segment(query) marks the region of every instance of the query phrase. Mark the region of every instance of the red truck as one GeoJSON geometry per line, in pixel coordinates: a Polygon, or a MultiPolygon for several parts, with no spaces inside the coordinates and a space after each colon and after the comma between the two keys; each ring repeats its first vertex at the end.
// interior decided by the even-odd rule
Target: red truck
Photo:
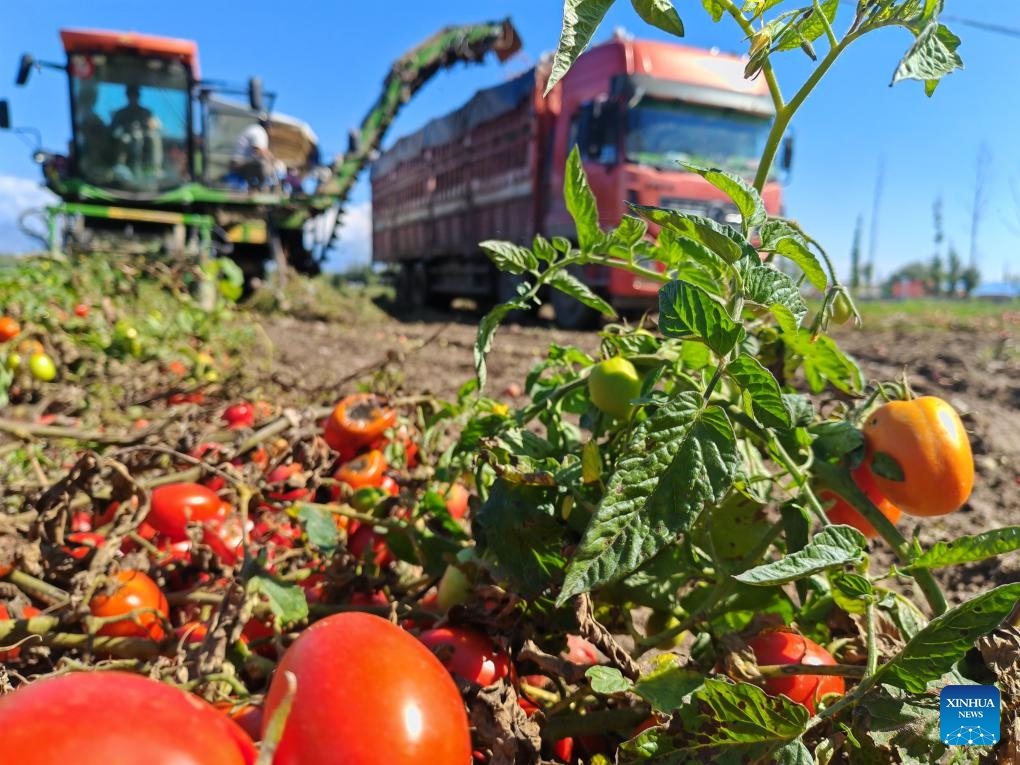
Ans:
{"type": "MultiPolygon", "coordinates": [[[[547,97],[543,97],[550,66],[548,61],[511,80],[479,92],[457,110],[398,140],[372,165],[373,261],[397,267],[398,298],[402,304],[448,306],[452,297],[472,297],[482,305],[514,295],[514,277],[497,272],[477,244],[495,238],[529,246],[535,235],[575,237],[575,230],[563,200],[564,166],[572,146],[578,145],[604,228],[617,226],[629,202],[678,209],[710,217],[719,222],[739,224],[739,212],[723,194],[695,174],[681,170],[678,161],[714,166],[752,178],[772,123],[774,108],[763,79],[744,79],[746,58],[664,42],[634,40],[620,34],[583,54],[547,97]]],[[[619,269],[590,266],[578,275],[620,311],[655,306],[658,286],[619,269]]],[[[558,325],[567,329],[589,326],[596,317],[590,309],[555,292],[551,297],[558,325]]],[[[779,214],[782,189],[773,177],[763,191],[768,213],[779,214]]]]}

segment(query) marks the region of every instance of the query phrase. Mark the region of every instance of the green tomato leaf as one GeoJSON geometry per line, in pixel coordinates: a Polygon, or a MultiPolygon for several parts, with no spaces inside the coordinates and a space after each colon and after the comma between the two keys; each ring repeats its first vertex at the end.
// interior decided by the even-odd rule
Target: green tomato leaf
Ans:
{"type": "Polygon", "coordinates": [[[538,258],[528,249],[510,242],[491,240],[486,240],[479,245],[496,267],[502,271],[519,275],[529,271],[535,271],[538,267],[538,258]]]}
{"type": "Polygon", "coordinates": [[[795,21],[787,26],[785,32],[779,35],[775,42],[775,48],[781,51],[797,49],[808,43],[815,41],[825,33],[827,18],[829,26],[833,23],[838,9],[839,0],[825,0],[820,5],[826,19],[819,16],[816,9],[810,7],[797,12],[798,16],[795,21]]]}
{"type": "Polygon", "coordinates": [[[484,387],[487,379],[486,356],[492,347],[496,331],[503,320],[512,310],[526,310],[528,307],[523,300],[516,299],[509,302],[497,305],[480,320],[473,351],[479,393],[484,387]]]}
{"type": "Polygon", "coordinates": [[[639,218],[624,214],[618,227],[610,231],[607,237],[607,245],[611,255],[614,248],[622,249],[628,253],[639,243],[644,239],[648,228],[647,223],[639,218]]]}
{"type": "Polygon", "coordinates": [[[820,422],[810,429],[815,438],[812,445],[816,458],[828,462],[837,462],[847,455],[864,447],[864,438],[862,432],[851,423],[845,420],[820,422]]]}
{"type": "Polygon", "coordinates": [[[730,318],[725,309],[705,290],[683,281],[670,281],[659,290],[660,331],[668,337],[694,339],[704,342],[717,356],[725,356],[743,339],[744,329],[730,318]]]}
{"type": "Polygon", "coordinates": [[[947,542],[943,541],[936,542],[932,547],[913,560],[910,565],[910,569],[931,568],[938,568],[983,560],[1006,553],[1020,550],[1020,526],[1007,526],[972,536],[963,536],[947,542]]]}
{"type": "Polygon", "coordinates": [[[298,504],[298,518],[308,537],[309,544],[316,549],[328,553],[334,551],[338,545],[339,532],[332,513],[317,507],[305,504],[298,504]]]}
{"type": "Polygon", "coordinates": [[[898,66],[893,76],[892,85],[906,79],[915,79],[925,81],[927,95],[932,95],[940,79],[956,70],[964,68],[962,60],[956,51],[960,44],[960,39],[946,27],[933,19],[922,30],[898,66]]]}
{"type": "Polygon", "coordinates": [[[745,234],[752,228],[760,226],[766,221],[767,215],[764,203],[758,192],[742,178],[734,174],[718,169],[708,168],[681,162],[682,166],[689,171],[700,175],[711,184],[726,194],[734,203],[741,213],[743,221],[743,230],[745,234]]]}
{"type": "Polygon", "coordinates": [[[554,86],[566,73],[576,59],[588,45],[614,0],[565,0],[564,5],[562,26],[557,49],[555,53],[549,77],[544,93],[546,97],[554,86]]]}
{"type": "Polygon", "coordinates": [[[563,526],[557,521],[558,495],[555,489],[524,484],[516,484],[497,478],[486,501],[478,511],[476,522],[483,559],[494,567],[500,577],[506,579],[525,597],[538,595],[561,575],[564,562],[562,551],[563,526]]]}
{"type": "Polygon", "coordinates": [[[829,580],[832,587],[832,595],[837,605],[848,613],[864,613],[869,602],[873,599],[874,591],[870,582],[866,577],[842,571],[829,571],[829,580]]]}
{"type": "Polygon", "coordinates": [[[656,414],[636,427],[628,449],[610,480],[605,494],[589,524],[570,564],[558,603],[562,606],[570,597],[620,579],[648,560],[691,528],[707,504],[720,502],[731,486],[739,459],[732,427],[724,411],[716,406],[706,406],[697,392],[684,392],[662,405],[656,414]]]}
{"type": "Polygon", "coordinates": [[[668,713],[680,707],[688,696],[704,682],[704,674],[684,668],[679,656],[673,653],[664,653],[655,657],[655,665],[648,673],[641,676],[633,686],[633,692],[649,702],[655,710],[668,713]]]}
{"type": "Polygon", "coordinates": [[[552,262],[555,258],[556,252],[551,243],[542,235],[538,234],[533,239],[532,246],[532,250],[535,256],[540,260],[547,263],[552,262]]]}
{"type": "Polygon", "coordinates": [[[1012,610],[1020,596],[1020,582],[999,587],[975,597],[930,621],[927,626],[917,633],[899,653],[880,668],[876,675],[881,681],[915,693],[926,692],[929,683],[942,677],[973,645],[978,638],[994,630],[1012,610]]]}
{"type": "Polygon", "coordinates": [[[783,306],[795,319],[798,326],[809,311],[797,285],[791,277],[771,267],[760,264],[756,256],[753,261],[744,261],[740,264],[742,275],[744,296],[747,301],[771,310],[776,306],[783,306]]]}
{"type": "Polygon", "coordinates": [[[800,365],[811,390],[815,393],[821,392],[827,383],[846,393],[857,393],[863,388],[863,376],[857,364],[842,352],[831,338],[825,335],[812,337],[811,331],[797,327],[796,317],[782,305],[773,305],[771,310],[782,330],[782,338],[789,351],[786,361],[788,373],[792,376],[800,365]]]}
{"type": "Polygon", "coordinates": [[[591,252],[598,248],[604,239],[599,223],[596,199],[590,188],[581,160],[578,146],[575,145],[568,156],[564,184],[564,195],[567,208],[575,223],[577,230],[578,244],[582,252],[591,252]]]}
{"type": "Polygon", "coordinates": [[[669,0],[632,0],[633,7],[645,22],[675,36],[684,37],[684,26],[677,12],[669,0]]]}
{"type": "Polygon", "coordinates": [[[702,4],[705,9],[711,16],[714,22],[719,22],[726,13],[726,6],[719,0],[701,0],[702,4]]]}
{"type": "Polygon", "coordinates": [[[742,354],[730,362],[725,369],[727,373],[744,393],[750,396],[754,415],[760,422],[768,427],[787,429],[791,427],[790,413],[786,408],[780,387],[773,374],[756,359],[746,354],[742,354]]]}
{"type": "Polygon", "coordinates": [[[778,254],[795,263],[804,273],[811,285],[821,292],[829,283],[818,258],[811,250],[808,242],[801,232],[785,220],[773,218],[763,224],[760,230],[762,251],[778,254]]]}
{"type": "Polygon", "coordinates": [[[628,203],[629,208],[649,221],[670,229],[681,236],[692,239],[704,245],[727,263],[735,263],[742,258],[751,258],[758,260],[757,250],[742,234],[731,227],[717,222],[706,217],[674,210],[632,204],[628,203]]]}
{"type": "Polygon", "coordinates": [[[306,620],[309,614],[307,600],[302,586],[282,583],[266,573],[260,573],[252,577],[247,584],[248,595],[257,594],[265,597],[271,609],[281,626],[291,625],[306,620]]]}
{"type": "Polygon", "coordinates": [[[739,581],[758,586],[768,586],[786,583],[825,571],[859,563],[863,558],[866,539],[859,531],[849,526],[836,525],[825,527],[802,549],[771,563],[760,565],[734,577],[739,581]]]}
{"type": "Polygon", "coordinates": [[[592,691],[601,695],[611,695],[629,692],[632,688],[632,682],[621,674],[619,670],[614,667],[602,666],[592,666],[584,674],[589,680],[592,691]]]}
{"type": "MultiPolygon", "coordinates": [[[[904,762],[943,762],[943,756],[948,749],[940,739],[940,700],[937,694],[908,694],[893,686],[883,685],[875,687],[854,709],[854,732],[861,740],[862,748],[854,753],[864,761],[887,761],[894,750],[904,762]],[[866,757],[873,753],[872,760],[866,757]]],[[[968,751],[968,747],[952,747],[962,753],[968,751]]],[[[971,757],[953,762],[973,762],[971,757]]]]}
{"type": "Polygon", "coordinates": [[[585,305],[609,317],[616,317],[616,313],[612,306],[594,292],[588,286],[566,270],[556,270],[549,278],[547,283],[562,292],[574,298],[585,305]]]}
{"type": "MultiPolygon", "coordinates": [[[[809,718],[806,708],[783,697],[770,697],[756,686],[744,683],[734,684],[721,678],[707,678],[701,687],[693,691],[688,701],[675,712],[671,730],[676,731],[671,737],[672,753],[661,762],[678,763],[715,763],[719,765],[762,765],[780,763],[787,765],[811,765],[814,760],[806,748],[798,740],[809,718]]],[[[621,759],[621,762],[640,762],[636,759],[621,759]]]]}

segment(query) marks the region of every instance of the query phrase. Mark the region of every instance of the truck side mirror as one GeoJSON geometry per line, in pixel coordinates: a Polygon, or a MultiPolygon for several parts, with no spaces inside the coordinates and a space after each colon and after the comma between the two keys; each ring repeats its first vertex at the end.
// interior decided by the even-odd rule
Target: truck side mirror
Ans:
{"type": "Polygon", "coordinates": [[[264,103],[262,85],[260,78],[256,77],[250,77],[248,87],[249,102],[252,110],[256,112],[260,112],[264,111],[264,103]]]}
{"type": "Polygon", "coordinates": [[[0,129],[10,129],[11,124],[10,117],[9,102],[5,99],[0,100],[0,129]]]}
{"type": "Polygon", "coordinates": [[[16,79],[16,85],[21,86],[25,85],[27,82],[32,69],[35,63],[34,58],[28,53],[22,55],[16,79]]]}
{"type": "Polygon", "coordinates": [[[785,172],[789,172],[792,166],[793,154],[793,136],[786,136],[783,142],[781,160],[781,167],[785,172]]]}

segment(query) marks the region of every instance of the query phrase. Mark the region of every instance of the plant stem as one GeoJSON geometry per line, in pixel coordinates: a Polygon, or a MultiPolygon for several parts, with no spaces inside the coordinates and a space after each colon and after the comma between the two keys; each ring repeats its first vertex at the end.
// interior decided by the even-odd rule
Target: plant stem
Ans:
{"type": "MultiPolygon", "coordinates": [[[[779,84],[772,67],[770,59],[766,58],[761,71],[765,79],[776,110],[780,111],[784,105],[784,101],[779,84]]],[[[727,12],[742,29],[749,39],[753,39],[756,32],[751,22],[746,18],[738,7],[730,0],[718,0],[727,12]]]]}

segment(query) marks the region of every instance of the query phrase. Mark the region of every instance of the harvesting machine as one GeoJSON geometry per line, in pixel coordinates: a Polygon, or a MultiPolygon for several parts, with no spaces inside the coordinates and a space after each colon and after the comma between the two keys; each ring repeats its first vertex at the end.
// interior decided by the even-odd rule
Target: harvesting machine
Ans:
{"type": "MultiPolygon", "coordinates": [[[[359,173],[372,158],[400,107],[439,70],[459,62],[479,62],[491,50],[503,61],[521,48],[520,38],[510,21],[445,28],[398,59],[384,80],[382,94],[350,137],[348,151],[329,164],[320,160],[317,137],[305,122],[271,111],[276,95],[263,91],[260,80],[253,77],[246,86],[232,87],[201,79],[196,42],[143,34],[65,29],[60,32],[66,59],[62,64],[40,61],[25,53],[15,82],[24,86],[35,69],[63,70],[69,85],[71,137],[66,153],[36,149],[34,159],[41,165],[46,185],[61,201],[47,210],[49,246],[56,247],[62,233],[65,247],[72,250],[131,249],[229,254],[250,278],[261,274],[269,260],[304,273],[316,273],[337,232],[344,204],[359,173]],[[280,183],[252,188],[231,169],[231,156],[240,133],[261,119],[266,124],[271,150],[281,171],[280,183]]],[[[0,128],[11,128],[10,105],[0,100],[0,128]]]]}

